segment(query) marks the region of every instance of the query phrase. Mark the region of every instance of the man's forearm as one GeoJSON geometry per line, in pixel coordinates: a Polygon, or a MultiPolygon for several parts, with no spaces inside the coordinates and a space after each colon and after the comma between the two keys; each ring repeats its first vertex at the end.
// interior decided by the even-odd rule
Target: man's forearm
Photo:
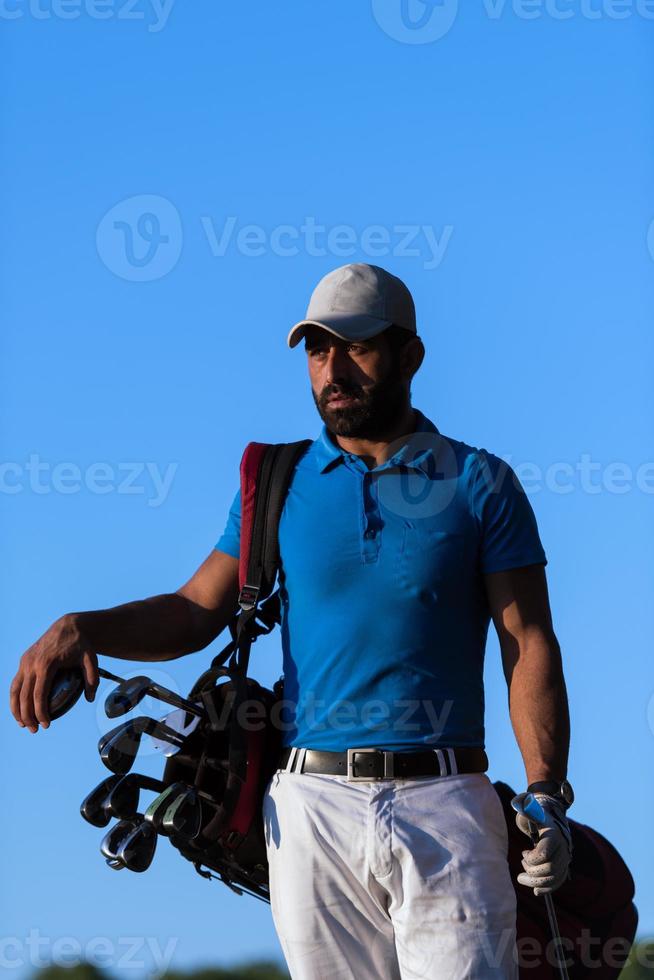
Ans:
{"type": "Polygon", "coordinates": [[[170,660],[203,648],[212,638],[200,622],[193,603],[177,593],[154,596],[103,610],[70,614],[71,621],[97,653],[130,660],[161,661],[170,660]]]}
{"type": "Polygon", "coordinates": [[[522,647],[515,660],[509,679],[509,699],[511,720],[525,766],[528,783],[543,780],[563,780],[567,774],[570,728],[567,696],[561,661],[560,649],[555,637],[547,638],[542,634],[522,647]]]}

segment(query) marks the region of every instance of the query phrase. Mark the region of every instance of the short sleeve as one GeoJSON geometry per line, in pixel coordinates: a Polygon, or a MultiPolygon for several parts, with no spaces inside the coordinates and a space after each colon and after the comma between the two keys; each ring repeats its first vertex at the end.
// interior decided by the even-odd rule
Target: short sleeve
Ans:
{"type": "Polygon", "coordinates": [[[219,550],[239,559],[240,551],[241,502],[240,487],[233,500],[228,516],[224,531],[215,546],[215,549],[219,550]]]}
{"type": "Polygon", "coordinates": [[[524,490],[511,466],[500,458],[481,449],[478,455],[471,488],[471,505],[480,530],[480,570],[485,574],[538,563],[547,564],[547,559],[540,538],[534,512],[524,490]]]}

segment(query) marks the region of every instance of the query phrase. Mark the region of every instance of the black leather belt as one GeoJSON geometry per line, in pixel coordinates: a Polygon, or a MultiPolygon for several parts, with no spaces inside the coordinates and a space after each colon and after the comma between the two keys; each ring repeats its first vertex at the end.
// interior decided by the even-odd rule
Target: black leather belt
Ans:
{"type": "Polygon", "coordinates": [[[373,748],[351,748],[343,752],[337,752],[291,747],[282,750],[278,767],[288,772],[342,775],[349,781],[408,778],[426,776],[444,776],[468,773],[485,772],[488,768],[488,757],[482,748],[461,747],[455,748],[438,748],[413,752],[396,752],[373,748]]]}

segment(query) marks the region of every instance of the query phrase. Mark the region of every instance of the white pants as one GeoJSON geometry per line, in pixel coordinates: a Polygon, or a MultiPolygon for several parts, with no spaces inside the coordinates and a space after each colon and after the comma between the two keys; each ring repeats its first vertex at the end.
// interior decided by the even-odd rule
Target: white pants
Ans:
{"type": "Polygon", "coordinates": [[[517,980],[515,950],[516,899],[507,863],[507,830],[500,802],[486,774],[477,774],[348,783],[344,777],[276,771],[263,798],[273,920],[293,980],[517,980]]]}

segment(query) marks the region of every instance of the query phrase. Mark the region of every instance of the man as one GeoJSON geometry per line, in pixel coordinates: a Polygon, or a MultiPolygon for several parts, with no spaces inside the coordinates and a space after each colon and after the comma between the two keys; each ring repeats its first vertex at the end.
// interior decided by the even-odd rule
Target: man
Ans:
{"type": "MultiPolygon", "coordinates": [[[[566,778],[569,724],[560,652],[552,626],[544,569],[546,561],[533,512],[512,470],[494,455],[447,437],[410,402],[410,385],[425,356],[409,291],[400,280],[374,265],[352,264],[328,274],[314,290],[307,316],[288,335],[290,348],[305,339],[312,393],[324,426],[295,469],[279,525],[286,714],[282,757],[264,798],[273,919],[294,980],[413,978],[515,978],[515,896],[506,861],[507,834],[501,805],[485,773],[482,668],[488,626],[491,616],[500,640],[512,721],[529,783],[547,814],[537,845],[526,853],[520,881],[543,892],[557,888],[566,877],[570,856],[565,810],[572,798],[566,778]]],[[[23,657],[11,693],[13,715],[32,732],[48,725],[46,698],[52,676],[61,665],[82,664],[89,699],[98,685],[96,651],[128,659],[165,660],[201,649],[223,629],[237,605],[240,501],[237,493],[225,530],[214,551],[178,592],[102,611],[64,615],[23,657]]]]}

